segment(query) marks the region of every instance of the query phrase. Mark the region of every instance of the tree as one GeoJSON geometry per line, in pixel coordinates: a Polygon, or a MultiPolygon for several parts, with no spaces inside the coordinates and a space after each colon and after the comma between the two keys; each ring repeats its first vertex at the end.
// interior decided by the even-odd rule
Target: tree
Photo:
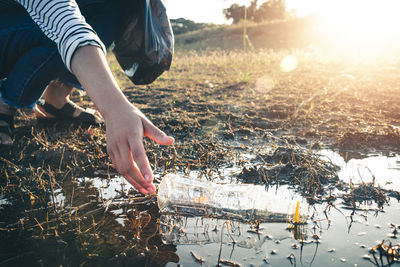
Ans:
{"type": "Polygon", "coordinates": [[[258,8],[258,0],[252,0],[249,7],[246,8],[245,5],[233,4],[228,8],[223,10],[224,15],[228,19],[232,19],[234,24],[240,22],[240,20],[244,19],[246,10],[246,19],[258,22],[268,20],[281,19],[285,18],[286,14],[286,7],[285,0],[270,0],[261,4],[258,8]]]}
{"type": "Polygon", "coordinates": [[[244,18],[245,7],[235,3],[236,4],[232,4],[229,8],[223,10],[224,16],[228,19],[232,19],[234,24],[238,23],[240,20],[244,18]]]}
{"type": "Polygon", "coordinates": [[[262,21],[278,19],[284,19],[286,14],[286,5],[284,0],[270,0],[266,2],[260,5],[261,6],[257,9],[256,14],[254,20],[258,22],[262,21]]]}

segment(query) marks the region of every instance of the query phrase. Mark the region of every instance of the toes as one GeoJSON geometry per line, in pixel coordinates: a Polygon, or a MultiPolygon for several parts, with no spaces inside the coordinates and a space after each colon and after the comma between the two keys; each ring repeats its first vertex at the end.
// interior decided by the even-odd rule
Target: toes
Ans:
{"type": "Polygon", "coordinates": [[[104,123],[104,120],[102,116],[99,111],[96,111],[94,115],[97,123],[99,124],[104,123]]]}

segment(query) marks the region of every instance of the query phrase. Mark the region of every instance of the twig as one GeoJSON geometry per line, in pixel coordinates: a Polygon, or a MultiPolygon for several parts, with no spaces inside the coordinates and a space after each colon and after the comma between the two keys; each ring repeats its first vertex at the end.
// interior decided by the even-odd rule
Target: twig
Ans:
{"type": "Polygon", "coordinates": [[[53,206],[57,221],[59,219],[58,217],[58,213],[55,200],[54,189],[54,177],[51,173],[50,167],[49,166],[49,171],[48,171],[50,182],[51,194],[52,192],[52,198],[53,206]]]}
{"type": "Polygon", "coordinates": [[[221,239],[219,253],[218,257],[218,261],[217,266],[220,266],[221,258],[222,247],[223,241],[223,232],[225,225],[225,223],[224,223],[221,229],[221,239]]]}
{"type": "Polygon", "coordinates": [[[61,158],[59,163],[58,172],[61,172],[61,168],[64,157],[65,149],[65,148],[64,146],[62,153],[61,158]]]}
{"type": "Polygon", "coordinates": [[[44,231],[44,229],[36,218],[35,216],[34,219],[37,223],[37,225],[42,229],[40,230],[44,231]]]}
{"type": "Polygon", "coordinates": [[[196,261],[200,263],[200,264],[206,261],[201,257],[196,256],[193,251],[190,251],[190,253],[195,260],[196,261]]]}

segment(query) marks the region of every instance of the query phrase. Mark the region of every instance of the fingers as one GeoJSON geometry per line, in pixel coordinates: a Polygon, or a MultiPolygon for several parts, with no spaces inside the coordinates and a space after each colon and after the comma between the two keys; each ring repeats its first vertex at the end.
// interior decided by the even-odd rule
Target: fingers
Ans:
{"type": "Polygon", "coordinates": [[[156,189],[154,185],[152,184],[151,184],[146,188],[143,187],[134,180],[132,178],[128,177],[124,177],[126,180],[143,194],[150,194],[154,193],[156,189]]]}
{"type": "MultiPolygon", "coordinates": [[[[154,193],[155,189],[154,185],[152,184],[152,180],[148,181],[145,180],[141,172],[138,168],[133,159],[130,147],[128,144],[112,149],[109,153],[111,157],[113,162],[114,162],[118,172],[131,184],[143,194],[154,193]]],[[[151,171],[151,170],[150,167],[147,168],[151,171]]],[[[152,174],[150,177],[152,178],[152,174]]]]}
{"type": "Polygon", "coordinates": [[[168,136],[162,131],[151,123],[147,118],[143,118],[142,121],[144,129],[144,136],[148,137],[154,141],[162,145],[170,145],[174,143],[174,138],[170,136],[168,136]]]}
{"type": "Polygon", "coordinates": [[[151,183],[152,183],[153,179],[153,174],[143,145],[142,140],[138,140],[132,139],[131,141],[130,139],[130,144],[131,154],[142,176],[145,180],[146,182],[151,183]]]}
{"type": "Polygon", "coordinates": [[[130,183],[142,193],[146,194],[155,192],[155,187],[153,184],[153,173],[146,154],[143,143],[143,136],[147,136],[158,143],[164,145],[168,145],[174,143],[174,138],[166,135],[165,133],[156,127],[139,111],[135,109],[131,116],[123,117],[118,120],[110,120],[106,126],[107,132],[107,149],[119,173],[130,183]]]}

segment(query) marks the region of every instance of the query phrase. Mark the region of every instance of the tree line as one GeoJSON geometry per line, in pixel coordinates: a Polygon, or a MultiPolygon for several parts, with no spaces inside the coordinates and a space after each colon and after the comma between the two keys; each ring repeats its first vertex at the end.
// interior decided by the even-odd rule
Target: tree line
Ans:
{"type": "Polygon", "coordinates": [[[212,26],[214,24],[208,23],[197,23],[191,20],[183,18],[180,18],[176,19],[171,19],[171,24],[174,34],[180,34],[188,32],[202,29],[208,27],[212,26]]]}
{"type": "Polygon", "coordinates": [[[270,0],[258,5],[258,0],[252,0],[247,8],[245,5],[240,5],[236,3],[231,5],[230,7],[223,10],[224,16],[228,19],[232,19],[234,24],[239,22],[244,19],[257,22],[280,19],[284,19],[286,16],[286,7],[285,0],[270,0]]]}
{"type": "MultiPolygon", "coordinates": [[[[246,14],[246,20],[254,21],[259,22],[278,19],[283,19],[287,17],[286,7],[285,0],[270,0],[258,5],[258,0],[251,0],[250,5],[247,7],[243,5],[236,4],[232,4],[229,8],[224,9],[223,12],[224,16],[228,19],[232,19],[234,24],[239,22],[245,18],[245,12],[246,14]]],[[[175,34],[182,34],[184,33],[202,29],[214,25],[211,23],[197,23],[191,20],[183,18],[176,19],[171,19],[171,25],[175,34]]]]}

